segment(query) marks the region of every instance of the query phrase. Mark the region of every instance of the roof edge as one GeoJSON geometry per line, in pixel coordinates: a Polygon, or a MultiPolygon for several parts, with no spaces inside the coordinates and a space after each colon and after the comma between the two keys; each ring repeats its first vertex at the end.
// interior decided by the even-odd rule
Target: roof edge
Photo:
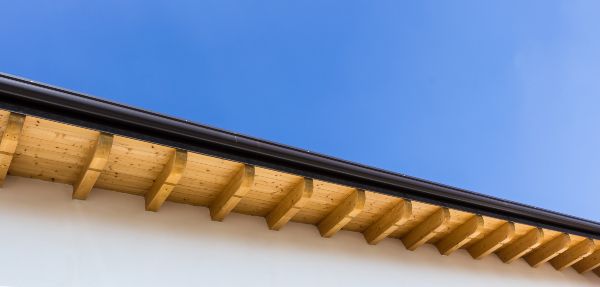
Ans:
{"type": "Polygon", "coordinates": [[[589,237],[600,240],[600,223],[498,198],[355,163],[247,136],[242,135],[96,98],[86,95],[0,73],[0,108],[12,111],[156,143],[218,157],[283,171],[295,174],[399,197],[410,199],[516,222],[573,234],[589,237]]]}

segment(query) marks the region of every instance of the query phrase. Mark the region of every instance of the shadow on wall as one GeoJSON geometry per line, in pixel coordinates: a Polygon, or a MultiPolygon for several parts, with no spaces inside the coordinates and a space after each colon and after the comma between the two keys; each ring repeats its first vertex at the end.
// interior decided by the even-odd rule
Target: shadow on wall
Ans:
{"type": "Polygon", "coordinates": [[[2,243],[0,247],[0,286],[9,286],[193,286],[208,284],[215,286],[245,285],[250,286],[350,286],[414,284],[425,286],[440,284],[444,286],[503,286],[597,286],[600,280],[591,273],[583,276],[570,269],[558,273],[548,263],[537,269],[530,268],[523,260],[510,264],[504,264],[494,255],[478,261],[473,259],[462,249],[450,256],[441,256],[433,246],[427,245],[414,252],[407,251],[399,240],[387,239],[375,246],[368,245],[359,233],[342,231],[330,239],[321,238],[315,226],[291,223],[279,231],[269,231],[263,218],[236,214],[232,214],[222,222],[212,222],[207,208],[166,202],[159,213],[145,211],[143,197],[95,189],[87,201],[71,200],[71,186],[21,178],[10,177],[0,191],[0,225],[2,229],[2,243]]]}

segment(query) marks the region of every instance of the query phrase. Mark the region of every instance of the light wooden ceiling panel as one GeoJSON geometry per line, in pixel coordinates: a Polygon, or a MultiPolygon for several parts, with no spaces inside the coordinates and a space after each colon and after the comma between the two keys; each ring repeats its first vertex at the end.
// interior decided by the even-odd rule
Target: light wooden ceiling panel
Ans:
{"type": "MultiPolygon", "coordinates": [[[[487,216],[479,217],[471,213],[442,207],[411,200],[407,208],[412,212],[405,215],[396,225],[383,222],[392,216],[384,217],[405,201],[400,198],[318,180],[306,179],[296,175],[191,152],[180,151],[185,169],[179,174],[175,183],[165,181],[165,169],[171,166],[175,150],[169,147],[120,136],[113,136],[106,165],[92,184],[96,187],[141,196],[145,196],[157,182],[166,189],[158,193],[169,201],[197,206],[210,207],[228,187],[232,196],[226,204],[227,210],[248,215],[266,217],[276,209],[281,212],[277,229],[289,221],[310,224],[321,227],[324,236],[332,236],[339,230],[363,232],[375,225],[371,231],[380,227],[384,229],[374,231],[381,238],[401,239],[413,249],[425,242],[438,245],[439,251],[449,254],[458,248],[469,249],[473,247],[488,250],[485,254],[498,253],[508,261],[516,260],[545,246],[546,249],[534,255],[538,261],[558,255],[548,253],[552,246],[544,244],[564,235],[558,231],[543,229],[535,233],[537,227],[518,223],[514,224],[514,232],[509,234],[513,225],[504,220],[487,216]],[[244,192],[236,193],[235,178],[239,178],[240,170],[245,170],[244,179],[249,186],[244,192]],[[310,192],[298,193],[298,184],[310,184],[310,192]],[[532,243],[527,240],[536,234],[542,234],[542,238],[532,243]],[[477,223],[477,232],[468,231],[470,227],[477,223]],[[302,196],[302,204],[295,205],[301,199],[293,196],[302,196]],[[440,215],[448,216],[438,221],[440,215]],[[288,204],[282,208],[282,202],[288,204]]],[[[8,171],[9,175],[26,177],[74,185],[87,166],[100,134],[96,131],[33,117],[27,115],[8,171]]],[[[574,252],[588,239],[582,236],[570,235],[567,252],[574,252]]],[[[5,132],[10,112],[0,110],[0,133],[5,132]]],[[[600,250],[600,244],[596,239],[594,248],[600,250]]],[[[563,264],[574,264],[574,258],[568,262],[563,264]]]]}

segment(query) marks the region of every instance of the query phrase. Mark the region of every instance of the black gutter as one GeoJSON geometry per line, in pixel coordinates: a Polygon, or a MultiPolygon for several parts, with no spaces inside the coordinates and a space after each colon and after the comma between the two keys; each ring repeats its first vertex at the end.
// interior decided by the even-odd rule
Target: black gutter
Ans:
{"type": "Polygon", "coordinates": [[[600,223],[554,212],[412,177],[338,159],[271,142],[250,137],[103,100],[77,93],[0,73],[0,108],[7,110],[116,134],[218,157],[279,170],[304,176],[390,195],[424,202],[493,217],[592,238],[600,240],[600,223]]]}

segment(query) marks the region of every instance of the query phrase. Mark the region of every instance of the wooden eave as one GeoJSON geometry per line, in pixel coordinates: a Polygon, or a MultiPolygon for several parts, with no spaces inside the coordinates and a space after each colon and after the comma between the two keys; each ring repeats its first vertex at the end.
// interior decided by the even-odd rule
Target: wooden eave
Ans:
{"type": "Polygon", "coordinates": [[[210,209],[213,220],[226,221],[226,215],[232,212],[265,218],[265,226],[273,230],[280,230],[289,222],[314,225],[324,237],[332,237],[340,230],[364,233],[368,243],[375,244],[383,240],[402,240],[407,249],[414,250],[426,243],[435,245],[442,255],[449,255],[459,249],[466,249],[476,260],[494,253],[507,263],[523,258],[533,266],[550,263],[557,269],[574,267],[581,272],[593,271],[600,275],[598,256],[600,249],[600,241],[590,237],[475,213],[349,186],[243,162],[231,160],[124,136],[29,115],[0,110],[0,147],[5,147],[0,156],[7,175],[31,178],[74,185],[73,199],[83,199],[93,195],[92,187],[141,196],[140,207],[157,212],[164,201],[187,204],[210,209]]]}

